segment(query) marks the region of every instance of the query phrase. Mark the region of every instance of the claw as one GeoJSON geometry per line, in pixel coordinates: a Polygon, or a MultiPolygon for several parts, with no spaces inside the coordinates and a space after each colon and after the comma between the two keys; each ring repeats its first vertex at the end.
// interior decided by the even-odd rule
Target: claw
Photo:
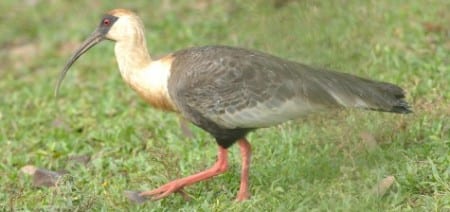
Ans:
{"type": "Polygon", "coordinates": [[[156,189],[150,191],[142,192],[138,195],[143,196],[152,196],[151,200],[158,200],[163,198],[171,194],[176,192],[180,192],[183,188],[185,184],[177,180],[166,184],[156,189]]]}
{"type": "Polygon", "coordinates": [[[124,193],[127,198],[131,201],[137,204],[142,204],[146,201],[149,200],[143,196],[140,195],[141,192],[135,191],[125,191],[124,193]]]}
{"type": "MultiPolygon", "coordinates": [[[[132,202],[136,203],[137,204],[142,204],[146,201],[150,200],[153,201],[161,199],[175,192],[180,194],[183,198],[185,201],[189,201],[191,199],[189,195],[182,189],[184,188],[180,188],[180,189],[176,191],[170,192],[167,191],[160,195],[150,198],[150,199],[145,197],[148,195],[152,196],[149,194],[147,194],[151,192],[130,191],[125,191],[124,193],[127,198],[132,202]]],[[[153,195],[162,192],[155,192],[153,195]]],[[[161,190],[159,187],[158,189],[154,189],[157,190],[161,190]]]]}

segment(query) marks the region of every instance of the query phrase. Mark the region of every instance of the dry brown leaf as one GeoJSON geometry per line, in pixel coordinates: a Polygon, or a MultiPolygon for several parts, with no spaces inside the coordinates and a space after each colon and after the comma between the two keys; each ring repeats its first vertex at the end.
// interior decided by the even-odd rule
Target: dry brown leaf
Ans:
{"type": "Polygon", "coordinates": [[[383,179],[373,188],[372,192],[377,195],[379,196],[383,196],[393,184],[395,181],[395,177],[393,176],[388,176],[383,179]]]}
{"type": "Polygon", "coordinates": [[[34,175],[37,169],[35,166],[29,165],[27,165],[23,167],[22,166],[21,171],[24,173],[30,175],[34,175]]]}
{"type": "Polygon", "coordinates": [[[64,173],[60,172],[56,172],[44,169],[37,169],[34,175],[33,176],[33,186],[38,187],[52,187],[57,186],[59,180],[60,180],[62,175],[64,175],[64,173]]]}
{"type": "Polygon", "coordinates": [[[21,171],[24,173],[32,176],[33,178],[33,186],[38,187],[52,187],[57,186],[58,182],[64,174],[67,174],[67,171],[59,171],[57,172],[44,169],[40,168],[30,165],[27,165],[23,167],[22,166],[21,171]]]}

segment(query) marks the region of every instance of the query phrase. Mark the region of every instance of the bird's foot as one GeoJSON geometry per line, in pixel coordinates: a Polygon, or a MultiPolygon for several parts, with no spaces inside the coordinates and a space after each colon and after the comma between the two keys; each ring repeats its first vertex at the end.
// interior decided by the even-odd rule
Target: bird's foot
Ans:
{"type": "Polygon", "coordinates": [[[175,180],[168,183],[158,188],[152,190],[139,193],[139,196],[143,197],[147,196],[151,197],[151,200],[158,200],[163,198],[171,194],[176,192],[180,192],[183,196],[184,193],[187,196],[185,192],[181,189],[186,185],[181,178],[180,180],[175,180]]]}
{"type": "Polygon", "coordinates": [[[218,159],[212,167],[208,169],[193,175],[172,181],[160,187],[153,190],[141,192],[127,192],[126,194],[129,199],[134,202],[140,203],[144,202],[148,196],[150,200],[158,200],[163,198],[175,192],[181,193],[185,199],[189,198],[187,194],[182,190],[185,186],[188,186],[201,181],[206,180],[222,173],[227,170],[227,151],[224,147],[219,147],[218,159]]]}
{"type": "Polygon", "coordinates": [[[138,195],[141,193],[138,191],[125,191],[124,193],[127,198],[132,202],[139,204],[145,203],[144,202],[149,199],[146,199],[145,197],[138,195]]]}
{"type": "Polygon", "coordinates": [[[175,192],[181,194],[185,201],[189,201],[191,199],[189,195],[183,190],[183,187],[176,186],[176,182],[172,180],[172,182],[166,184],[156,189],[149,191],[139,192],[141,191],[126,191],[125,194],[126,196],[129,200],[138,204],[141,204],[148,200],[158,200],[167,196],[175,192]],[[152,196],[151,198],[147,198],[148,196],[152,196]]]}

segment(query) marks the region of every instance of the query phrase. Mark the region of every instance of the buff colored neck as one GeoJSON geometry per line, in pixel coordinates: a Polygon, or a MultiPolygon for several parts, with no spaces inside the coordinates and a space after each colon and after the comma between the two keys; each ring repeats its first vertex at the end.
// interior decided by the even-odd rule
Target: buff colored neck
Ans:
{"type": "Polygon", "coordinates": [[[115,53],[121,75],[125,82],[139,94],[142,98],[155,107],[163,110],[172,111],[177,111],[168,93],[168,81],[170,74],[170,69],[173,59],[170,55],[159,60],[152,61],[147,49],[145,39],[143,33],[139,33],[131,39],[116,42],[115,47],[115,53]]]}
{"type": "Polygon", "coordinates": [[[139,32],[131,39],[124,40],[116,42],[115,47],[115,53],[121,75],[125,81],[129,82],[131,76],[136,73],[145,70],[146,66],[147,68],[152,61],[152,60],[148,52],[145,39],[143,32],[139,32]]]}

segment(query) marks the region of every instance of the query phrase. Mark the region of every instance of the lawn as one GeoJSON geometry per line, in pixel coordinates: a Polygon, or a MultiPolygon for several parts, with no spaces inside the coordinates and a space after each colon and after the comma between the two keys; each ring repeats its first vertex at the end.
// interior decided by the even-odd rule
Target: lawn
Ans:
{"type": "Polygon", "coordinates": [[[0,4],[0,159],[0,210],[61,211],[152,211],[329,211],[450,211],[450,12],[450,1],[444,0],[372,0],[224,1],[215,0],[153,1],[83,1],[3,0],[0,4]],[[212,137],[194,126],[189,126],[196,137],[190,138],[183,135],[176,115],[158,111],[150,107],[122,82],[114,56],[112,42],[103,42],[84,55],[72,68],[65,79],[58,99],[53,94],[57,77],[70,55],[95,28],[104,12],[117,7],[132,9],[141,16],[146,27],[146,36],[150,54],[155,57],[186,47],[214,44],[222,44],[261,50],[291,60],[397,84],[406,89],[414,114],[404,115],[352,110],[316,114],[277,126],[259,130],[248,136],[254,150],[250,176],[252,199],[238,204],[233,200],[239,187],[240,161],[238,148],[230,147],[230,168],[227,173],[210,180],[185,188],[192,200],[186,202],[181,195],[172,195],[160,201],[149,201],[141,205],[130,203],[124,195],[124,191],[153,189],[168,181],[209,167],[216,159],[217,147],[212,137]],[[65,170],[56,187],[35,187],[31,176],[24,174],[20,169],[28,165],[54,171],[65,170]],[[377,184],[390,176],[396,178],[383,194],[376,193],[377,184]]]}

